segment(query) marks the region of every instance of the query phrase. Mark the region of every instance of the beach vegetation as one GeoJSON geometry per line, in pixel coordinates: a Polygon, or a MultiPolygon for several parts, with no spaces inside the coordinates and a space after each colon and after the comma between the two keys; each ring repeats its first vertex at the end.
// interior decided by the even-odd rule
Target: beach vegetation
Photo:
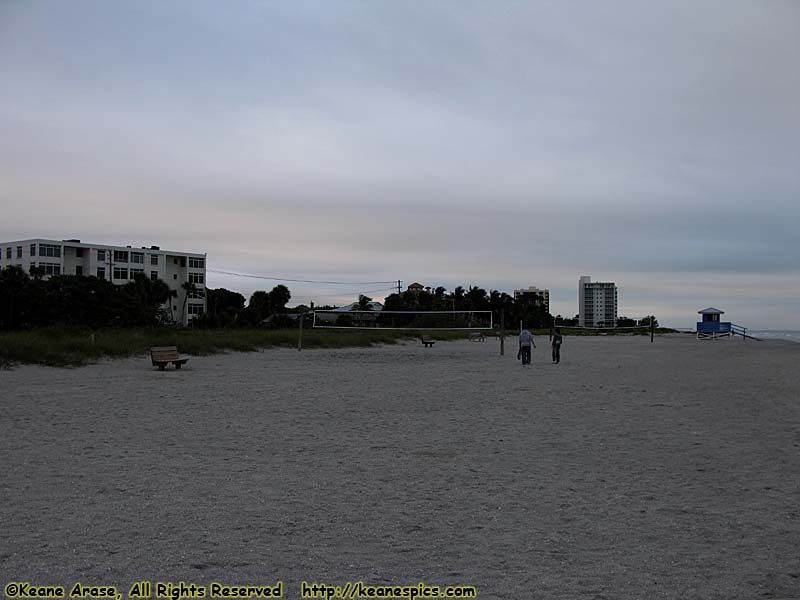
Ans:
{"type": "MultiPolygon", "coordinates": [[[[233,328],[208,329],[163,327],[94,329],[84,327],[50,326],[13,331],[0,331],[0,367],[7,368],[17,364],[37,364],[62,367],[73,367],[103,360],[147,355],[152,346],[177,346],[182,354],[205,355],[229,351],[257,351],[261,349],[281,347],[297,348],[299,329],[233,328]]],[[[303,330],[302,343],[304,349],[325,348],[366,347],[381,344],[394,344],[417,337],[420,332],[372,329],[344,330],[308,329],[303,330]]],[[[464,332],[430,332],[431,337],[438,340],[452,340],[466,337],[464,332]]]]}

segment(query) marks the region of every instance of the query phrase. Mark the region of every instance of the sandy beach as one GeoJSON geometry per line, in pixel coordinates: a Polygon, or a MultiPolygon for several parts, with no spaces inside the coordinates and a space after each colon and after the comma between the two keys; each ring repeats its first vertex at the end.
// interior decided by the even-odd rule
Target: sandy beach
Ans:
{"type": "Polygon", "coordinates": [[[429,350],[416,343],[367,349],[266,351],[191,358],[185,370],[157,372],[145,357],[72,369],[25,366],[0,372],[0,580],[65,585],[78,581],[127,588],[136,580],[235,584],[284,582],[284,598],[300,598],[300,581],[476,586],[479,598],[800,598],[800,345],[789,342],[696,341],[691,335],[671,337],[565,337],[561,365],[550,364],[547,338],[538,338],[532,367],[521,367],[511,337],[501,358],[496,340],[440,342],[429,350]]]}

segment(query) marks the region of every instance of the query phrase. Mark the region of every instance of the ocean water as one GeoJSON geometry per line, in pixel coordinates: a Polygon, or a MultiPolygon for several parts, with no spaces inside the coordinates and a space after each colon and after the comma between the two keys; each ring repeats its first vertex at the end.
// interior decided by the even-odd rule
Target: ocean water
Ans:
{"type": "Polygon", "coordinates": [[[800,330],[754,330],[748,329],[747,331],[748,335],[763,339],[780,339],[800,343],[800,330]]]}

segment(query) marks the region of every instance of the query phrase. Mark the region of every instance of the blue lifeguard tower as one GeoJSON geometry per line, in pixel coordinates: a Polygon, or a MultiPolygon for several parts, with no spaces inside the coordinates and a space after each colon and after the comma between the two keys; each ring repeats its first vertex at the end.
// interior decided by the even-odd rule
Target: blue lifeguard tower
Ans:
{"type": "Polygon", "coordinates": [[[741,335],[743,340],[747,338],[754,339],[758,339],[747,335],[745,327],[729,322],[722,322],[719,317],[725,312],[714,307],[710,307],[697,312],[701,315],[701,321],[697,323],[697,340],[714,340],[722,338],[731,338],[736,335],[741,335]]]}

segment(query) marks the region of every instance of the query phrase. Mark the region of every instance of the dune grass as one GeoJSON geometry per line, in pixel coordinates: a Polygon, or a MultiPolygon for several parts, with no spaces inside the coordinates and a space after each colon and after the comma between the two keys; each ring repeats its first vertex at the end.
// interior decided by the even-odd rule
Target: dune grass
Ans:
{"type": "MultiPolygon", "coordinates": [[[[37,364],[61,367],[75,367],[105,359],[144,355],[154,346],[177,346],[182,354],[204,355],[227,351],[255,351],[262,348],[279,347],[297,347],[298,333],[297,329],[276,330],[254,329],[224,329],[210,330],[165,328],[92,330],[80,328],[49,327],[45,328],[0,333],[0,368],[8,368],[17,364],[37,364]]],[[[417,337],[418,333],[411,331],[339,330],[305,329],[302,336],[303,348],[367,347],[377,344],[394,344],[402,340],[417,337]]],[[[428,332],[433,338],[441,340],[464,338],[466,334],[462,332],[428,332]]]]}
{"type": "MultiPolygon", "coordinates": [[[[205,355],[227,351],[255,351],[262,348],[279,347],[297,347],[298,329],[267,330],[263,329],[176,329],[167,327],[138,329],[105,329],[97,330],[63,327],[47,327],[20,331],[0,332],[0,369],[19,364],[37,364],[60,367],[75,367],[101,360],[146,355],[152,346],[177,346],[182,354],[205,355]]],[[[303,330],[303,348],[325,348],[366,347],[378,344],[393,344],[418,337],[420,332],[411,331],[359,329],[353,330],[310,329],[303,330]]],[[[564,335],[649,335],[649,330],[638,330],[634,332],[608,331],[580,331],[564,329],[564,335]]],[[[438,340],[464,339],[469,334],[464,331],[427,331],[426,334],[438,340]]],[[[548,336],[549,329],[538,329],[533,332],[538,336],[548,336]]],[[[506,334],[509,341],[513,340],[517,332],[508,330],[506,334]]],[[[656,334],[672,331],[664,328],[656,328],[656,334]]]]}

